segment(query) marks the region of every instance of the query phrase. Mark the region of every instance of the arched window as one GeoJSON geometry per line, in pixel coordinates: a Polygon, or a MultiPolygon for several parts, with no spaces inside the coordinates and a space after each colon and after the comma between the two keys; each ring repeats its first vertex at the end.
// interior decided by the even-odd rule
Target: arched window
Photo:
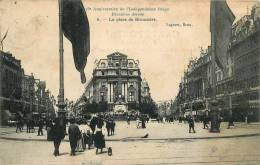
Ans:
{"type": "Polygon", "coordinates": [[[103,61],[101,64],[102,69],[103,68],[107,67],[106,66],[106,65],[103,61]]]}
{"type": "Polygon", "coordinates": [[[129,67],[132,68],[133,66],[133,62],[129,62],[129,67]]]}
{"type": "Polygon", "coordinates": [[[134,91],[130,91],[129,94],[129,101],[131,102],[135,101],[134,97],[135,93],[134,91]]]}

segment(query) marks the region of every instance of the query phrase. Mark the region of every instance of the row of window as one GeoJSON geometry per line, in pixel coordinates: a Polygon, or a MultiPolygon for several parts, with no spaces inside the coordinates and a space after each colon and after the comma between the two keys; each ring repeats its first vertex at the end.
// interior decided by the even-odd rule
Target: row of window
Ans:
{"type": "Polygon", "coordinates": [[[228,92],[229,93],[233,91],[245,90],[251,88],[253,88],[259,86],[259,82],[258,78],[254,77],[256,78],[253,78],[249,80],[239,82],[231,84],[224,84],[220,86],[217,87],[217,93],[224,93],[228,92]]]}
{"type": "Polygon", "coordinates": [[[107,75],[133,75],[138,76],[138,74],[139,76],[138,71],[133,71],[131,70],[127,72],[128,71],[122,70],[121,72],[117,70],[110,70],[106,72],[104,71],[97,71],[96,74],[97,76],[101,76],[102,74],[102,76],[107,75]]]}
{"type": "MultiPolygon", "coordinates": [[[[126,67],[126,66],[130,68],[133,68],[134,67],[134,63],[133,62],[129,62],[127,65],[127,62],[121,62],[121,66],[126,67]]],[[[109,62],[108,65],[110,67],[119,67],[120,66],[120,62],[119,61],[117,62],[109,62]]],[[[107,66],[105,62],[101,62],[100,67],[102,68],[106,68],[107,66]]]]}
{"type": "MultiPolygon", "coordinates": [[[[132,102],[135,101],[135,92],[133,91],[129,91],[128,95],[127,99],[128,97],[128,102],[132,102]]],[[[123,95],[119,95],[115,93],[113,95],[114,101],[117,101],[118,97],[119,98],[123,100],[125,100],[125,96],[123,95]]],[[[100,92],[101,101],[106,101],[107,96],[106,92],[100,92]]]]}
{"type": "MultiPolygon", "coordinates": [[[[100,83],[101,87],[106,87],[107,84],[109,84],[105,81],[101,81],[100,83]]],[[[134,84],[137,82],[130,82],[132,81],[128,82],[129,87],[134,87],[134,84]]],[[[113,83],[116,87],[118,84],[118,82],[114,81],[116,82],[112,82],[112,85],[113,83]]],[[[124,83],[126,82],[122,82],[122,84],[124,83]]],[[[126,83],[126,85],[127,85],[127,84],[126,83]]]]}

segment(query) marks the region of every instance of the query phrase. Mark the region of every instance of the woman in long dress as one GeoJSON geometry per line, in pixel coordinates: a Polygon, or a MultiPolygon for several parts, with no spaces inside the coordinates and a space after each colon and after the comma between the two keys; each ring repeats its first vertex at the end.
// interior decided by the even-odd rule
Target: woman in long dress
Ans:
{"type": "Polygon", "coordinates": [[[84,150],[84,142],[83,137],[81,132],[81,136],[80,134],[81,137],[77,142],[76,152],[83,152],[84,150]]]}
{"type": "Polygon", "coordinates": [[[94,142],[96,149],[96,154],[98,153],[98,149],[101,149],[101,153],[103,152],[103,148],[105,148],[105,140],[104,136],[102,132],[102,128],[104,124],[103,120],[100,118],[98,118],[96,133],[95,135],[94,142]]]}

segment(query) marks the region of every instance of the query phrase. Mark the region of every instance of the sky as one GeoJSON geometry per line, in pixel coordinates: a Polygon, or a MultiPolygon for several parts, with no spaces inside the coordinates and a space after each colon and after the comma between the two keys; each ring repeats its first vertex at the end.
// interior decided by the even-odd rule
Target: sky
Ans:
{"type": "MultiPolygon", "coordinates": [[[[142,77],[148,81],[151,91],[152,96],[155,101],[172,99],[176,96],[183,72],[191,58],[198,57],[200,53],[200,47],[207,48],[210,44],[209,19],[210,9],[210,1],[206,0],[137,0],[130,1],[124,0],[87,0],[89,1],[82,0],[88,16],[90,27],[90,41],[91,49],[85,70],[87,81],[91,79],[95,60],[103,58],[114,52],[120,52],[127,55],[131,58],[139,60],[142,77]],[[155,19],[157,21],[116,21],[117,18],[128,19],[134,17],[142,18],[155,19]],[[119,14],[139,14],[139,16],[112,16],[111,8],[124,9],[119,12],[113,12],[119,14]],[[129,8],[151,8],[157,11],[129,11],[129,8]],[[178,24],[183,25],[183,23],[192,25],[190,26],[172,26],[178,24]]],[[[8,35],[4,42],[4,51],[11,52],[16,58],[21,60],[22,65],[27,75],[33,73],[36,79],[45,80],[48,89],[56,96],[58,95],[59,83],[59,69],[58,0],[0,0],[0,33],[2,37],[8,28],[8,35]]],[[[71,100],[75,100],[80,97],[84,90],[86,84],[81,84],[79,72],[75,68],[73,58],[71,44],[64,36],[64,71],[65,97],[71,100]]],[[[228,5],[235,15],[237,20],[249,12],[251,8],[256,2],[252,0],[227,0],[228,5]]]]}

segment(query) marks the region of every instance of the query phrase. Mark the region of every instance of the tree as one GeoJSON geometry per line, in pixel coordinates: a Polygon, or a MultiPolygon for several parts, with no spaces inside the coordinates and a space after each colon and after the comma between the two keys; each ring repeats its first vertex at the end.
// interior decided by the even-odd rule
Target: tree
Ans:
{"type": "Polygon", "coordinates": [[[155,102],[152,100],[148,100],[150,101],[143,101],[140,106],[140,112],[145,114],[149,114],[149,116],[154,117],[158,116],[157,115],[157,108],[155,102]]]}

